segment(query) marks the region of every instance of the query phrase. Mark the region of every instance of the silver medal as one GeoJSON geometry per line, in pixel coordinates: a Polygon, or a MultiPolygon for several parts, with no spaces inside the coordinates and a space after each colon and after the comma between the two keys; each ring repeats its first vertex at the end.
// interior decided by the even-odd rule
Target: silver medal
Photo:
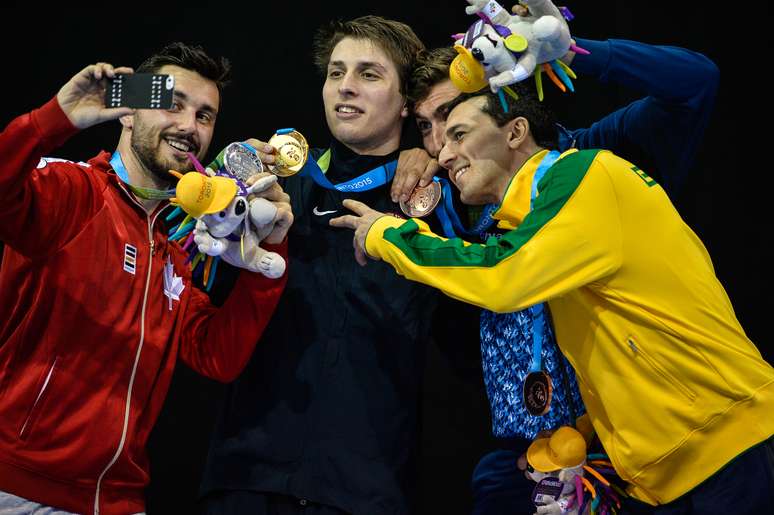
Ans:
{"type": "Polygon", "coordinates": [[[223,164],[227,171],[243,182],[252,176],[264,171],[264,167],[258,155],[247,147],[239,142],[228,144],[223,155],[223,164]]]}

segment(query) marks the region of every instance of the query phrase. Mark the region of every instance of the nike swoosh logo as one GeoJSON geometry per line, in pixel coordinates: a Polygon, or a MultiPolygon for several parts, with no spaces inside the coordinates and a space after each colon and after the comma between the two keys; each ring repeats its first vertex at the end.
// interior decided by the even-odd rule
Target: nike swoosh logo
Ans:
{"type": "Polygon", "coordinates": [[[323,211],[319,211],[316,205],[313,209],[313,213],[318,216],[323,216],[329,214],[336,213],[337,211],[338,210],[323,211]]]}

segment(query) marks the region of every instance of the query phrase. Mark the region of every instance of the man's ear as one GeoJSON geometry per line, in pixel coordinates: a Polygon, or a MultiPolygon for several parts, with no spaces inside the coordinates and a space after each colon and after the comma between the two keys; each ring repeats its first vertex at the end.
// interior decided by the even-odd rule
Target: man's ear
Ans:
{"type": "Polygon", "coordinates": [[[133,114],[129,115],[125,115],[120,117],[119,120],[121,124],[124,128],[132,130],[133,126],[133,114]]]}
{"type": "Polygon", "coordinates": [[[409,116],[410,112],[407,100],[406,101],[404,97],[404,103],[400,114],[401,118],[406,118],[409,116]]]}
{"type": "Polygon", "coordinates": [[[521,147],[524,142],[528,139],[529,133],[529,123],[527,119],[523,117],[518,117],[508,122],[509,131],[508,134],[508,142],[509,148],[514,149],[521,147]]]}

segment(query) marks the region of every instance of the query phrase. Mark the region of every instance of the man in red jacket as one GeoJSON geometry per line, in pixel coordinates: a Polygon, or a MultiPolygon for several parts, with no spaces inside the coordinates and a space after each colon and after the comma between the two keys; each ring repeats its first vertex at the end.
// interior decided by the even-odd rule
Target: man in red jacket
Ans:
{"type": "MultiPolygon", "coordinates": [[[[220,104],[221,89],[229,70],[228,61],[211,59],[201,48],[175,43],[148,59],[137,71],[172,74],[175,79],[174,105],[168,110],[107,109],[103,103],[106,79],[133,70],[103,63],[87,66],[60,89],[56,97],[40,108],[15,119],[0,135],[0,238],[6,246],[0,270],[0,509],[13,508],[13,513],[32,513],[42,505],[76,513],[128,514],[142,512],[149,469],[144,445],[160,410],[178,357],[198,372],[221,381],[232,381],[245,365],[283,290],[285,277],[273,280],[244,270],[224,307],[216,309],[205,294],[193,287],[182,247],[168,240],[164,225],[165,193],[172,185],[168,169],[192,170],[187,151],[201,159],[208,150],[220,104]],[[43,157],[81,129],[119,118],[123,128],[116,153],[102,152],[85,164],[43,157]]],[[[274,230],[261,245],[286,257],[285,235],[292,219],[287,195],[276,185],[263,194],[279,208],[274,230]]]]}

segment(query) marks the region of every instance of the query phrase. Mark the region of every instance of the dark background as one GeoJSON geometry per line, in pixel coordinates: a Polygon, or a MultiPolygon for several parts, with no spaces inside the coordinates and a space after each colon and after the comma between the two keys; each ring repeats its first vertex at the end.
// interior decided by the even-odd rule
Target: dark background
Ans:
{"type": "MultiPolygon", "coordinates": [[[[0,126],[47,101],[78,69],[97,61],[133,66],[164,44],[176,40],[203,44],[211,54],[228,55],[234,66],[233,84],[226,90],[211,151],[216,151],[229,142],[254,137],[266,140],[276,128],[292,126],[302,131],[314,146],[324,146],[329,138],[324,121],[320,92],[322,82],[311,65],[311,40],[314,29],[328,18],[378,14],[407,22],[430,47],[449,44],[449,34],[464,31],[472,19],[464,14],[465,1],[422,2],[401,0],[394,2],[255,3],[234,4],[223,2],[206,6],[183,4],[124,5],[119,9],[113,3],[76,11],[51,10],[41,3],[1,7],[0,39],[4,68],[0,126]]],[[[595,39],[624,38],[686,47],[707,54],[722,70],[718,101],[702,148],[680,194],[672,197],[683,217],[705,243],[745,330],[770,362],[774,361],[774,348],[766,328],[772,278],[770,212],[771,82],[763,77],[770,73],[771,29],[769,5],[723,5],[720,11],[709,3],[689,2],[650,3],[567,1],[576,18],[570,25],[573,35],[595,39]]],[[[477,340],[471,336],[428,345],[423,407],[418,512],[424,514],[468,514],[471,503],[469,477],[479,457],[493,448],[487,404],[481,378],[477,340]]],[[[167,403],[150,441],[153,481],[148,491],[148,513],[197,513],[194,498],[222,386],[202,378],[181,365],[177,371],[167,403]]],[[[548,94],[565,126],[581,127],[636,98],[637,94],[579,78],[575,96],[548,94]]],[[[115,122],[90,129],[74,137],[54,156],[80,160],[116,146],[120,126],[115,122]]]]}

